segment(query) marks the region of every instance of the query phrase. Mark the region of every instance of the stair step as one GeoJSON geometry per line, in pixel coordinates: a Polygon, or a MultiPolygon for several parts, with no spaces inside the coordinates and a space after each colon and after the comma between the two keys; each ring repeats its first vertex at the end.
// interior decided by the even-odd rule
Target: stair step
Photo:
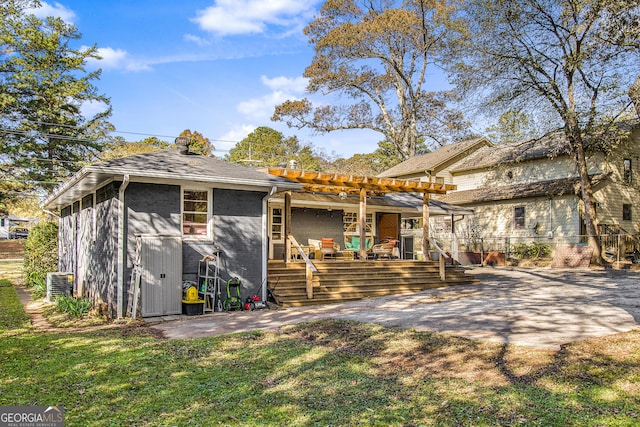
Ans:
{"type": "Polygon", "coordinates": [[[308,299],[306,289],[305,263],[299,262],[285,264],[283,261],[270,261],[268,285],[281,305],[285,307],[342,302],[377,296],[412,293],[427,289],[457,285],[477,283],[476,279],[465,274],[464,268],[457,266],[446,266],[446,281],[440,281],[439,266],[437,262],[421,262],[401,260],[382,261],[378,260],[356,261],[333,260],[314,262],[318,270],[313,277],[313,299],[308,299]]]}

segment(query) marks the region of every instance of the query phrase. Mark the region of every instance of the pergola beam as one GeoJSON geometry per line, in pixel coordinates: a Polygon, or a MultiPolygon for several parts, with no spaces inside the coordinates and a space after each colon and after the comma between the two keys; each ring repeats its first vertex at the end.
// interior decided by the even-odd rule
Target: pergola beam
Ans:
{"type": "Polygon", "coordinates": [[[303,190],[310,192],[322,192],[337,193],[344,192],[356,194],[362,189],[366,189],[370,194],[381,195],[398,192],[443,194],[456,189],[456,185],[446,184],[441,178],[434,181],[423,181],[412,179],[385,178],[349,175],[345,174],[332,174],[314,171],[294,170],[279,168],[268,168],[267,172],[272,175],[282,177],[303,184],[303,190]]]}

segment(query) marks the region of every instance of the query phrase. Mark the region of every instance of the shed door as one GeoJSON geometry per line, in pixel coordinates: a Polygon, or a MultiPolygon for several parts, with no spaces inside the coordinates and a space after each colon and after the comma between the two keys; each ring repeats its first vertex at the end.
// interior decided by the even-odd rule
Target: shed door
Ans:
{"type": "Polygon", "coordinates": [[[143,317],[168,315],[181,313],[182,284],[182,242],[180,237],[142,237],[141,242],[140,264],[141,268],[141,311],[143,317]]]}

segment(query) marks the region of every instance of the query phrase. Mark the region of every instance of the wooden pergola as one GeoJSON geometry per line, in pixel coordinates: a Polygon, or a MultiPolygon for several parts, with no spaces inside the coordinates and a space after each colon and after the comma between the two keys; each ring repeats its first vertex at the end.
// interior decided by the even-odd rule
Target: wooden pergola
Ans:
{"type": "MultiPolygon", "coordinates": [[[[267,168],[267,172],[272,175],[285,178],[303,185],[302,190],[307,192],[318,193],[335,193],[345,197],[349,194],[359,194],[359,219],[360,247],[359,252],[361,260],[367,260],[366,239],[366,226],[367,196],[382,196],[388,193],[422,193],[423,197],[422,217],[423,221],[423,237],[421,246],[424,260],[428,252],[429,242],[429,204],[430,194],[443,194],[456,189],[455,185],[445,184],[443,179],[437,177],[429,181],[410,179],[383,178],[340,174],[334,174],[294,169],[274,168],[267,168]]],[[[291,243],[289,237],[291,233],[291,192],[286,192],[284,199],[285,222],[284,226],[285,244],[285,259],[291,259],[291,243]]]]}

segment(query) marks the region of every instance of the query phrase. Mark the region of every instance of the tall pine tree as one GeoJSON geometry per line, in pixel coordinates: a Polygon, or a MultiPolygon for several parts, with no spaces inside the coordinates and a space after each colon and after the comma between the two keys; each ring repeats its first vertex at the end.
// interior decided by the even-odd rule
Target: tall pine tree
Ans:
{"type": "Polygon", "coordinates": [[[81,36],[76,27],[52,16],[42,20],[27,12],[29,7],[39,7],[38,2],[14,0],[7,0],[0,3],[1,18],[0,23],[0,164],[4,183],[19,182],[27,188],[51,189],[60,180],[79,169],[83,164],[94,159],[112,126],[107,120],[111,113],[110,100],[99,93],[93,82],[99,78],[100,71],[86,72],[85,66],[88,59],[99,59],[96,46],[84,48],[74,46],[81,36]],[[105,107],[104,111],[92,117],[84,117],[81,110],[84,103],[102,103],[105,107]]]}

